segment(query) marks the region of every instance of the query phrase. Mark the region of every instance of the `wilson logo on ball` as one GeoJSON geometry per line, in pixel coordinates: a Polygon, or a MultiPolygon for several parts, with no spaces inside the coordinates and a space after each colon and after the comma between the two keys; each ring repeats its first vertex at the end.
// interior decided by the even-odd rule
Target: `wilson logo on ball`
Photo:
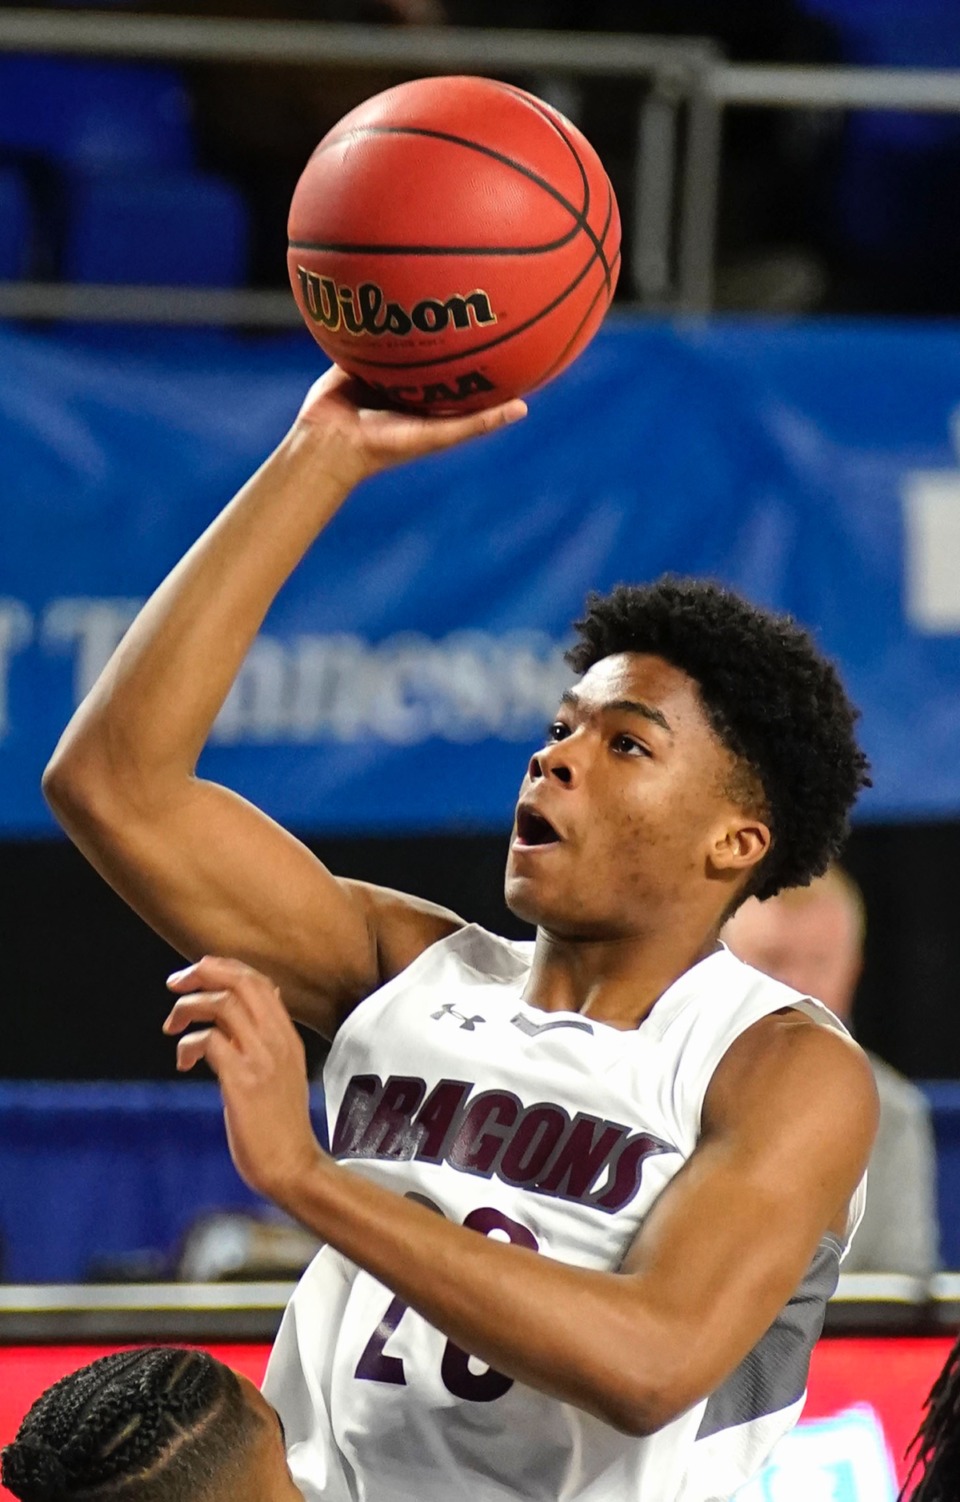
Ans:
{"type": "Polygon", "coordinates": [[[387,334],[403,337],[415,331],[428,334],[440,332],[450,327],[463,330],[497,323],[497,316],[493,311],[487,293],[479,289],[467,294],[456,294],[446,299],[424,298],[408,309],[398,302],[388,301],[381,287],[374,282],[363,282],[358,287],[338,286],[335,280],[298,265],[296,269],[306,309],[312,321],[331,333],[341,331],[354,336],[371,335],[377,337],[387,334]]]}

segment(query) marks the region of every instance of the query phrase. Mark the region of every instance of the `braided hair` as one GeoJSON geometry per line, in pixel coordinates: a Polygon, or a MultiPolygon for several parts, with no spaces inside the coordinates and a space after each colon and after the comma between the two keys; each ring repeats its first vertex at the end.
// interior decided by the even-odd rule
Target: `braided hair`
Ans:
{"type": "Polygon", "coordinates": [[[909,1485],[918,1469],[922,1468],[922,1477],[910,1496],[910,1502],[954,1502],[960,1495],[960,1339],[950,1353],[925,1402],[925,1417],[910,1447],[914,1454],[909,1476],[897,1502],[905,1502],[909,1485]]]}
{"type": "Polygon", "coordinates": [[[604,657],[622,652],[648,653],[662,658],[695,680],[707,719],[719,740],[734,756],[740,773],[730,791],[768,818],[774,843],[737,901],[754,894],[763,901],[785,887],[805,886],[836,858],[848,832],[848,812],[861,789],[870,785],[867,759],[853,736],[858,713],[849,701],[833,664],[821,654],[813,640],[792,618],[760,609],[713,582],[667,576],[646,586],[618,585],[608,596],[589,595],[585,617],[574,624],[580,638],[565,659],[581,675],[604,657]]]}
{"type": "Polygon", "coordinates": [[[22,1502],[101,1502],[199,1502],[217,1496],[241,1461],[257,1424],[256,1415],[247,1407],[236,1374],[206,1353],[174,1347],[144,1347],[105,1356],[58,1381],[39,1397],[24,1417],[15,1440],[2,1450],[2,1482],[22,1502]]]}

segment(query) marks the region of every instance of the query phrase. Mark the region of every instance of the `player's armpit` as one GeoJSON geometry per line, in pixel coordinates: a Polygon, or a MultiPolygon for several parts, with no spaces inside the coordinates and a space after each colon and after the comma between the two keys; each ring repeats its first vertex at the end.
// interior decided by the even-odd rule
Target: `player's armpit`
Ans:
{"type": "Polygon", "coordinates": [[[377,985],[382,985],[402,972],[432,944],[465,926],[465,920],[450,910],[427,900],[393,889],[351,879],[341,879],[340,885],[362,905],[367,916],[368,929],[375,938],[377,985]]]}
{"type": "Polygon", "coordinates": [[[58,817],[76,844],[114,889],[180,953],[192,961],[207,953],[227,953],[266,974],[280,989],[289,1011],[297,1019],[330,1038],[350,1009],[437,940],[462,925],[456,915],[418,899],[334,876],[302,843],[245,800],[220,785],[186,777],[154,801],[123,796],[105,779],[74,800],[68,786],[46,784],[58,817]]]}
{"type": "Polygon", "coordinates": [[[801,1284],[823,1236],[829,1231],[843,1241],[849,1202],[864,1172],[876,1131],[878,1107],[873,1075],[865,1055],[852,1041],[791,1012],[762,1019],[738,1039],[718,1066],[705,1100],[701,1140],[694,1154],[656,1202],[620,1271],[635,1278],[639,1301],[656,1319],[664,1352],[653,1411],[644,1417],[648,1431],[662,1426],[716,1389],[751,1351],[801,1284]]]}

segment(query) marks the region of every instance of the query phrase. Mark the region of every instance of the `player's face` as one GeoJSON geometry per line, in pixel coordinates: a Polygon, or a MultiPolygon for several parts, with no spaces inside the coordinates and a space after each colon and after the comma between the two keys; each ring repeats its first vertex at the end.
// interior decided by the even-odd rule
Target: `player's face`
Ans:
{"type": "Polygon", "coordinates": [[[514,914],[561,937],[614,938],[637,936],[697,904],[697,915],[716,909],[717,919],[748,876],[748,864],[762,856],[770,838],[765,826],[738,807],[727,792],[734,761],[708,724],[695,682],[680,670],[651,654],[623,653],[600,660],[564,698],[543,748],[532,758],[520,792],[506,874],[506,900],[514,914]]]}
{"type": "Polygon", "coordinates": [[[244,1472],[241,1496],[234,1490],[230,1502],[278,1502],[303,1502],[302,1495],[294,1482],[287,1463],[283,1432],[277,1413],[248,1378],[237,1372],[247,1406],[258,1416],[258,1428],[244,1472]]]}

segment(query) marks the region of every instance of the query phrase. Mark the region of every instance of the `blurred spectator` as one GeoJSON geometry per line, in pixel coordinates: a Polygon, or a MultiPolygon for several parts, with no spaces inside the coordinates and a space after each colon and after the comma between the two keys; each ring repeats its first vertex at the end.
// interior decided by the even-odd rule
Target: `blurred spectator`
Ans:
{"type": "MultiPolygon", "coordinates": [[[[880,1128],[869,1166],[866,1212],[844,1265],[844,1272],[885,1271],[927,1277],[938,1268],[938,1231],[935,1194],[935,1148],[929,1107],[921,1091],[877,1056],[869,1054],[880,1096],[880,1128]]],[[[836,867],[808,887],[788,890],[762,904],[752,898],[741,907],[724,931],[724,939],[738,957],[799,991],[823,1002],[848,1028],[852,1026],[853,1005],[862,967],[866,920],[862,894],[847,873],[836,867]]]]}

